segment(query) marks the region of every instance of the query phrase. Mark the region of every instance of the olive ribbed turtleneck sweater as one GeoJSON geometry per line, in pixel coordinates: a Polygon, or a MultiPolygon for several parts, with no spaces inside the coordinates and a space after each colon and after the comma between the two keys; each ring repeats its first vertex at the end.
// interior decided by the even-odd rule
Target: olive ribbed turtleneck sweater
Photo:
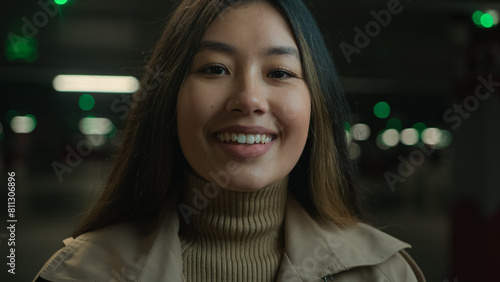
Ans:
{"type": "Polygon", "coordinates": [[[215,281],[219,282],[228,281],[275,281],[281,260],[283,249],[283,223],[287,191],[287,178],[255,192],[236,192],[217,187],[196,176],[189,175],[182,199],[183,204],[195,210],[189,217],[180,217],[180,228],[179,235],[182,247],[183,273],[185,280],[190,282],[205,281],[215,281]]]}

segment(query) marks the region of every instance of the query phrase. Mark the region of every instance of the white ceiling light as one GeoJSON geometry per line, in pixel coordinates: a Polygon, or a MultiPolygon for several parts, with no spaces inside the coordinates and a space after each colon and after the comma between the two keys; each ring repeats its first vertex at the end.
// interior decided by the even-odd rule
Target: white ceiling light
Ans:
{"type": "Polygon", "coordinates": [[[135,77],[129,76],[109,76],[87,75],[57,75],[53,80],[53,86],[56,91],[63,92],[89,92],[112,93],[133,93],[139,89],[139,82],[135,77]]]}

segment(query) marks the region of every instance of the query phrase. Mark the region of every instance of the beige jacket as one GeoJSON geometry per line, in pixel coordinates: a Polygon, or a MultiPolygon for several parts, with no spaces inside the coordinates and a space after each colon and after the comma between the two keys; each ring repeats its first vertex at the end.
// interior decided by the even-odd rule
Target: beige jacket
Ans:
{"type": "MultiPolygon", "coordinates": [[[[293,196],[288,196],[284,226],[285,244],[283,257],[276,282],[305,281],[309,282],[334,281],[342,282],[369,281],[425,281],[420,269],[403,249],[410,246],[370,226],[360,223],[348,229],[343,229],[333,224],[319,224],[311,218],[293,196]]],[[[135,281],[145,282],[164,281],[183,282],[181,247],[178,232],[179,220],[174,206],[165,213],[161,223],[156,224],[151,220],[136,221],[114,225],[81,235],[75,239],[70,238],[63,241],[65,245],[45,265],[35,279],[35,281],[135,281]]]]}

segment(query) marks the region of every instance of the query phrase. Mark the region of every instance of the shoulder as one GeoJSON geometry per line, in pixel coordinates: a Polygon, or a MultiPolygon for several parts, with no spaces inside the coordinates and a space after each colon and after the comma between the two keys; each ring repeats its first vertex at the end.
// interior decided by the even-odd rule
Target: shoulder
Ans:
{"type": "Polygon", "coordinates": [[[296,272],[302,281],[315,281],[319,278],[334,277],[335,281],[425,281],[419,268],[411,258],[404,250],[412,246],[382,231],[367,224],[359,222],[350,226],[340,226],[332,222],[320,222],[313,219],[305,212],[297,201],[291,197],[285,219],[285,254],[290,266],[289,273],[296,272]],[[310,265],[316,266],[311,269],[310,265]]]}
{"type": "Polygon", "coordinates": [[[417,265],[406,251],[402,250],[397,252],[387,259],[382,262],[376,264],[357,267],[340,272],[334,276],[335,281],[339,282],[356,281],[373,281],[396,282],[400,281],[411,282],[418,282],[425,281],[425,277],[417,265]]]}
{"type": "Polygon", "coordinates": [[[35,279],[36,281],[120,281],[140,271],[140,266],[144,264],[146,259],[146,255],[154,241],[156,233],[155,221],[150,219],[143,219],[118,224],[110,226],[91,232],[83,234],[75,238],[69,238],[63,241],[65,246],[56,252],[47,262],[43,267],[35,279]],[[127,273],[124,273],[123,269],[127,269],[127,273]]]}
{"type": "Polygon", "coordinates": [[[338,272],[337,281],[426,281],[419,267],[405,250],[412,247],[410,245],[397,239],[378,229],[363,223],[359,223],[353,226],[342,228],[333,232],[331,236],[338,236],[337,241],[342,243],[338,245],[335,255],[335,259],[342,262],[344,270],[338,272]]]}

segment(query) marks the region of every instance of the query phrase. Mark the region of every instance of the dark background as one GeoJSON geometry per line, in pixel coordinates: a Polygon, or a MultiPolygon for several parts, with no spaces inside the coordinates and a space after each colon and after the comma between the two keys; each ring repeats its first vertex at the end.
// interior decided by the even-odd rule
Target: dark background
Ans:
{"type": "MultiPolygon", "coordinates": [[[[314,1],[312,8],[325,35],[349,96],[353,113],[350,124],[363,123],[369,125],[371,133],[367,141],[354,140],[352,148],[361,152],[357,160],[361,171],[367,221],[414,246],[410,252],[430,281],[500,281],[497,266],[500,262],[500,125],[500,86],[495,86],[493,95],[475,105],[469,104],[460,124],[445,119],[444,114],[467,101],[472,103],[479,76],[500,82],[500,27],[480,28],[472,22],[472,13],[477,10],[500,9],[499,2],[410,0],[400,1],[398,13],[392,13],[389,24],[373,32],[367,43],[347,58],[340,47],[349,44],[355,48],[356,26],[362,30],[375,19],[370,11],[379,12],[395,1],[379,0],[353,1],[314,1]],[[388,148],[377,145],[377,135],[388,127],[387,121],[396,118],[401,122],[401,130],[420,122],[450,132],[451,144],[437,148],[420,142],[412,146],[401,144],[388,148]],[[390,116],[384,118],[375,117],[372,107],[382,100],[391,106],[390,116]],[[419,154],[425,157],[413,160],[414,164],[399,173],[397,167],[419,154]],[[400,178],[391,185],[386,179],[389,174],[400,178]],[[425,149],[433,153],[427,155],[417,153],[425,149]]],[[[43,264],[61,245],[61,240],[67,237],[85,209],[100,190],[113,149],[119,141],[119,130],[123,128],[125,111],[113,108],[113,102],[123,106],[128,96],[120,94],[90,93],[97,103],[91,111],[82,111],[77,102],[83,93],[59,93],[52,88],[52,79],[59,74],[139,75],[148,52],[160,33],[174,1],[138,0],[70,0],[56,15],[38,19],[40,25],[34,34],[32,57],[12,59],[8,52],[12,34],[23,35],[24,17],[33,24],[33,17],[44,11],[38,1],[4,1],[0,13],[0,151],[1,190],[0,256],[4,262],[0,268],[0,281],[30,281],[43,264]],[[67,154],[89,139],[78,130],[78,120],[89,115],[111,119],[116,129],[105,137],[105,143],[92,148],[91,154],[67,161],[67,154]],[[16,276],[7,273],[7,171],[16,171],[16,276]],[[35,115],[38,124],[33,132],[25,134],[13,133],[10,124],[13,115],[35,115]],[[63,172],[61,182],[53,168],[55,162],[69,167],[72,172],[63,172]]]]}

